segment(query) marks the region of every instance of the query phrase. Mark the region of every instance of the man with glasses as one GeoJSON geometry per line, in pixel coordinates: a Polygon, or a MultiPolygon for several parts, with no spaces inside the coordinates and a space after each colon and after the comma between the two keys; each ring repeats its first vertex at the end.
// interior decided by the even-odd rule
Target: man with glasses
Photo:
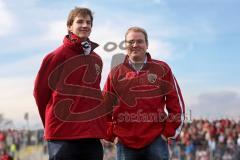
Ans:
{"type": "Polygon", "coordinates": [[[176,80],[169,66],[165,62],[152,59],[150,55],[147,51],[148,47],[148,37],[145,30],[139,27],[130,27],[125,34],[125,40],[127,55],[123,63],[113,68],[109,75],[104,88],[104,95],[107,96],[111,94],[116,97],[111,101],[115,102],[113,111],[111,115],[111,121],[108,130],[108,139],[117,143],[117,160],[148,160],[169,159],[168,143],[168,139],[175,139],[179,134],[183,125],[185,108],[180,89],[176,80]]]}

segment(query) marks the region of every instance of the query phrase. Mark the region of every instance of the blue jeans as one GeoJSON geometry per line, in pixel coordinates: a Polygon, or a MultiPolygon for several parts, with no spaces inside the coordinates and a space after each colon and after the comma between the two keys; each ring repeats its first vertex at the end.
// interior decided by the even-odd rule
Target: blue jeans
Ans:
{"type": "Polygon", "coordinates": [[[52,140],[48,141],[49,160],[102,160],[103,158],[103,148],[101,143],[99,139],[81,139],[79,140],[52,140]]]}
{"type": "Polygon", "coordinates": [[[151,144],[145,147],[140,149],[136,149],[130,148],[126,146],[119,142],[118,144],[117,142],[117,160],[168,160],[169,158],[168,144],[167,143],[165,140],[164,141],[160,135],[158,138],[154,140],[151,144]]]}

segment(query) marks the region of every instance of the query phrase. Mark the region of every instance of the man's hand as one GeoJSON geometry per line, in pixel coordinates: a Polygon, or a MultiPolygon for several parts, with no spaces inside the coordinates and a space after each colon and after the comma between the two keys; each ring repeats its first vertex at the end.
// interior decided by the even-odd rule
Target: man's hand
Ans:
{"type": "Polygon", "coordinates": [[[163,135],[161,135],[162,139],[167,142],[169,140],[163,135]]]}
{"type": "Polygon", "coordinates": [[[116,137],[113,142],[115,145],[118,143],[118,137],[116,137]]]}

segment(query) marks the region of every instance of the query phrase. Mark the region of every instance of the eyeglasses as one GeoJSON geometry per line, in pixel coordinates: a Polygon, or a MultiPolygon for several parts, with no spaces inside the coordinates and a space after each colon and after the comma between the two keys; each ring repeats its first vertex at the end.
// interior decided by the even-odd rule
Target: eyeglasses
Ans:
{"type": "Polygon", "coordinates": [[[124,41],[129,45],[134,45],[136,43],[137,44],[141,44],[145,43],[145,40],[139,39],[137,40],[124,41]]]}

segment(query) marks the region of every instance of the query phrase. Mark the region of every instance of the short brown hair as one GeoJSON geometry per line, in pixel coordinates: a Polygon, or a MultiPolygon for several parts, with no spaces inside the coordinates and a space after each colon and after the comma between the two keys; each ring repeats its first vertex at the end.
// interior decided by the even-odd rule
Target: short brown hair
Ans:
{"type": "Polygon", "coordinates": [[[126,42],[126,38],[129,33],[129,32],[133,31],[134,32],[140,32],[144,34],[145,38],[145,40],[148,46],[148,36],[146,31],[144,31],[146,30],[140,27],[135,27],[137,26],[133,27],[130,27],[127,31],[125,35],[125,40],[126,42]]]}
{"type": "Polygon", "coordinates": [[[93,13],[90,9],[81,7],[75,7],[75,8],[71,10],[68,16],[67,23],[67,27],[70,27],[72,25],[75,18],[76,17],[80,15],[82,16],[86,16],[89,15],[91,20],[91,27],[93,23],[93,13]]]}

